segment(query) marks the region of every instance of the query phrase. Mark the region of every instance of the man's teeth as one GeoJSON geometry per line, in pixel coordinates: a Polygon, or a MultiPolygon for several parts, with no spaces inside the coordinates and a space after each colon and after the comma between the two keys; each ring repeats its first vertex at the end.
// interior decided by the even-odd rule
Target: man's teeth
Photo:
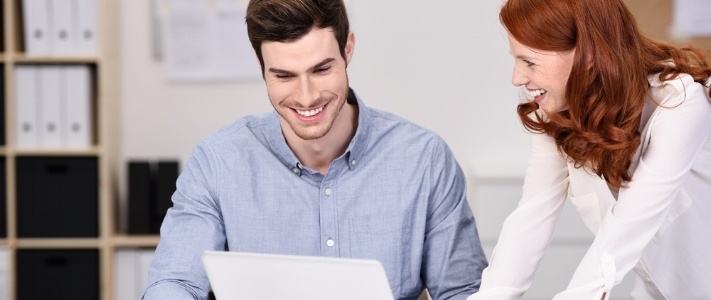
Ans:
{"type": "Polygon", "coordinates": [[[300,115],[307,117],[310,117],[315,115],[319,113],[323,110],[323,107],[319,107],[319,108],[311,110],[296,110],[296,112],[300,115]]]}
{"type": "Polygon", "coordinates": [[[534,90],[530,90],[526,89],[526,93],[528,94],[530,98],[534,98],[546,93],[546,90],[542,89],[534,90]]]}

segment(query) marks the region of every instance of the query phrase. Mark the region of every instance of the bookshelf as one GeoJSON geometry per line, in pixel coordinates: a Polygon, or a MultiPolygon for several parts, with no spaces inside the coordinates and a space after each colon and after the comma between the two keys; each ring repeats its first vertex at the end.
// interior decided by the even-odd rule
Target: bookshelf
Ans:
{"type": "Polygon", "coordinates": [[[27,53],[23,33],[23,0],[4,0],[0,6],[0,73],[2,77],[2,106],[0,138],[0,165],[2,165],[0,187],[4,188],[0,211],[0,253],[8,274],[0,274],[7,279],[8,290],[0,289],[0,299],[34,299],[44,287],[56,293],[55,285],[68,280],[48,273],[46,281],[36,270],[43,264],[68,265],[75,271],[86,271],[92,279],[81,282],[70,278],[69,283],[82,286],[73,299],[114,299],[114,253],[119,247],[156,246],[158,237],[135,238],[116,234],[115,198],[118,157],[119,83],[119,28],[119,0],[96,0],[97,52],[87,55],[68,54],[39,56],[27,53]],[[90,146],[75,148],[54,147],[46,148],[18,147],[17,136],[16,67],[24,65],[50,66],[79,65],[88,66],[91,91],[90,123],[92,132],[90,146]],[[60,177],[37,178],[45,166],[49,167],[59,164],[62,174],[80,174],[85,179],[65,179],[58,181],[74,188],[69,199],[62,199],[62,195],[36,192],[54,185],[54,191],[62,189],[55,184],[60,177]],[[62,230],[75,220],[72,209],[90,208],[91,217],[71,230],[62,230]],[[78,202],[69,208],[57,207],[60,211],[37,212],[52,206],[52,200],[73,201],[88,195],[91,202],[78,202]],[[19,200],[30,198],[43,200],[29,204],[19,200]],[[32,290],[24,288],[28,284],[33,286],[32,290]],[[64,211],[64,217],[59,216],[64,211]]]}

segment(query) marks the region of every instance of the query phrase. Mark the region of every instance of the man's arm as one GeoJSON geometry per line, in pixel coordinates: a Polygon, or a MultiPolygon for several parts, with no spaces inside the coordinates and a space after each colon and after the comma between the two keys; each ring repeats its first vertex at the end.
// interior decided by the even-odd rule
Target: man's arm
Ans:
{"type": "Polygon", "coordinates": [[[466,197],[466,181],[463,173],[450,150],[444,142],[439,139],[433,149],[432,160],[430,167],[432,189],[430,193],[424,250],[423,267],[422,275],[429,293],[433,299],[464,299],[478,290],[481,280],[482,270],[488,265],[480,242],[474,218],[466,197]]]}
{"type": "Polygon", "coordinates": [[[206,144],[201,144],[189,159],[183,172],[178,179],[176,192],[172,195],[173,207],[169,209],[161,228],[161,238],[149,270],[149,282],[142,298],[146,300],[161,299],[206,299],[209,289],[209,284],[201,260],[202,253],[206,250],[224,250],[226,242],[223,224],[214,189],[216,179],[213,174],[219,174],[219,165],[215,164],[214,156],[206,144]]]}

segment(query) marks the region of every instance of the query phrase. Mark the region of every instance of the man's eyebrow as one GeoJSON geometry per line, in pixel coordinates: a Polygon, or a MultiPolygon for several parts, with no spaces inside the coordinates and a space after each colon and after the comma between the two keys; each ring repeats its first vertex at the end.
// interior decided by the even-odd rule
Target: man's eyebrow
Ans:
{"type": "MultiPolygon", "coordinates": [[[[309,71],[317,70],[325,65],[335,61],[335,58],[327,58],[322,61],[313,66],[313,67],[309,68],[309,71]]],[[[297,75],[294,72],[281,69],[277,68],[269,68],[268,71],[272,73],[275,73],[285,75],[297,75]]]]}
{"type": "Polygon", "coordinates": [[[315,70],[319,69],[325,65],[329,63],[330,63],[336,59],[334,58],[327,58],[325,59],[319,63],[313,66],[310,70],[315,70]]]}
{"type": "Polygon", "coordinates": [[[290,71],[280,69],[276,68],[268,68],[269,72],[274,73],[285,75],[294,75],[296,74],[290,71]]]}

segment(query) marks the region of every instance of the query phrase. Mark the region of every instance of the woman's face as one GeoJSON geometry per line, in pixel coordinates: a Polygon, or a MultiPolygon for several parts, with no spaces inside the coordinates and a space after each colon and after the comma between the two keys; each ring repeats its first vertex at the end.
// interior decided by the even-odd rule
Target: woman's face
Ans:
{"type": "Polygon", "coordinates": [[[515,59],[514,69],[512,77],[512,82],[515,86],[524,87],[527,99],[536,101],[543,110],[547,113],[554,113],[564,110],[568,108],[565,96],[565,89],[572,67],[575,50],[564,52],[552,52],[533,49],[522,44],[509,34],[510,53],[515,59]]]}

